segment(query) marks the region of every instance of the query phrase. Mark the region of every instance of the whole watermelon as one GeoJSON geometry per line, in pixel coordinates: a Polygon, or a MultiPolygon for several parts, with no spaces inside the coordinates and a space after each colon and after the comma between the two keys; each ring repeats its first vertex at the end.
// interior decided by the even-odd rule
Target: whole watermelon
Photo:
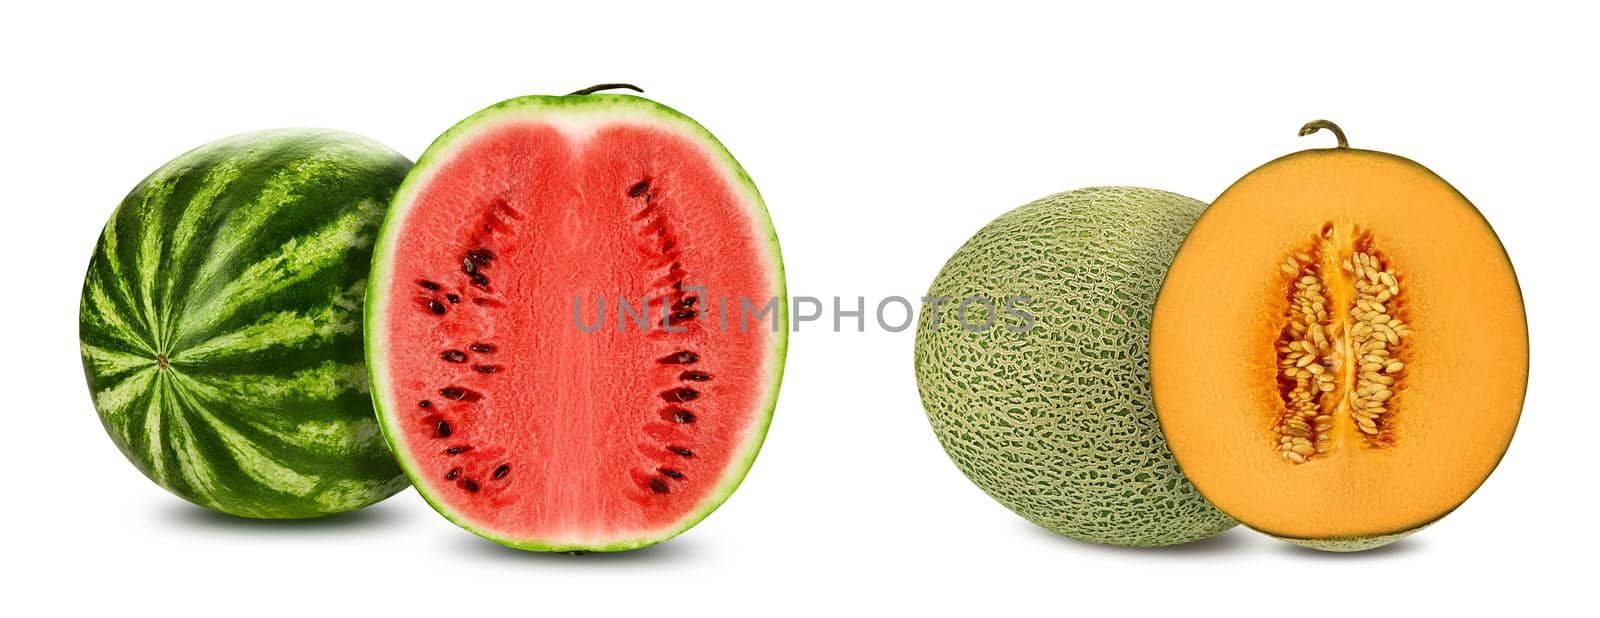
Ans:
{"type": "Polygon", "coordinates": [[[286,129],[240,135],[201,146],[164,165],[130,191],[103,230],[88,268],[80,304],[80,350],[93,402],[109,435],[130,461],[157,484],[196,504],[234,515],[261,518],[307,518],[349,511],[381,501],[407,485],[387,449],[371,408],[362,349],[362,304],[373,241],[389,200],[411,165],[405,157],[365,137],[330,130],[286,129]]]}

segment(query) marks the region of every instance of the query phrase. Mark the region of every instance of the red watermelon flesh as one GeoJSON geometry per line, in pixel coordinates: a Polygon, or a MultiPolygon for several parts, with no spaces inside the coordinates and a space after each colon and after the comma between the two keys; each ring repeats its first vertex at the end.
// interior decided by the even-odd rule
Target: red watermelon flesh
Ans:
{"type": "Polygon", "coordinates": [[[458,125],[430,147],[397,195],[376,252],[367,328],[375,397],[389,442],[417,488],[440,512],[467,529],[508,545],[539,550],[620,550],[656,543],[689,528],[720,504],[741,481],[763,439],[778,389],[785,342],[784,286],[779,251],[763,203],[744,172],[709,133],[682,115],[642,98],[616,95],[520,98],[489,108],[458,125]],[[644,329],[617,303],[649,308],[644,329]],[[756,318],[770,301],[777,310],[756,318]]]}

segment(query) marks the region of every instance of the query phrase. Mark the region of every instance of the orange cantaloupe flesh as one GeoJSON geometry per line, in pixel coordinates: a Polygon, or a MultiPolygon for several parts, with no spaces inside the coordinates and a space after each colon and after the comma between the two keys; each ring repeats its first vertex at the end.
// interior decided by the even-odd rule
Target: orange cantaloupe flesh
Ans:
{"type": "Polygon", "coordinates": [[[1478,211],[1446,181],[1412,161],[1385,153],[1340,147],[1299,152],[1266,164],[1231,186],[1202,216],[1175,259],[1156,304],[1151,343],[1152,389],[1163,432],[1179,465],[1205,497],[1230,516],[1259,531],[1326,549],[1364,549],[1435,521],[1462,503],[1486,479],[1506,451],[1520,414],[1528,372],[1528,344],[1524,309],[1512,265],[1492,229],[1478,211]],[[1323,345],[1308,340],[1315,362],[1297,363],[1305,353],[1287,342],[1309,338],[1308,322],[1317,321],[1323,345]],[[1304,385],[1284,373],[1316,364],[1333,378],[1308,377],[1304,385]],[[1323,305],[1295,300],[1301,281],[1314,282],[1323,305]],[[1310,391],[1309,416],[1297,418],[1292,399],[1295,390],[1310,391]],[[1353,409],[1365,409],[1383,391],[1365,430],[1353,409]],[[1369,327],[1375,321],[1398,336],[1393,340],[1369,327]],[[1380,347],[1386,357],[1360,353],[1380,347]],[[1381,293],[1381,310],[1371,303],[1381,293]]]}

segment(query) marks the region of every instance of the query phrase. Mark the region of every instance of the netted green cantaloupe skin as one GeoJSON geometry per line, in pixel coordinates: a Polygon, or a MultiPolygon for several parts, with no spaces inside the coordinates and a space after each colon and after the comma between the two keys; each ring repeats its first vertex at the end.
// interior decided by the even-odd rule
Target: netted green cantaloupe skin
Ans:
{"type": "Polygon", "coordinates": [[[1392,534],[1368,537],[1341,539],[1302,539],[1283,537],[1276,538],[1308,548],[1323,551],[1344,553],[1365,551],[1388,545],[1412,534],[1415,530],[1392,534]]]}
{"type": "Polygon", "coordinates": [[[1360,536],[1340,538],[1310,539],[1281,536],[1262,531],[1273,538],[1316,550],[1345,553],[1365,551],[1385,546],[1401,540],[1432,525],[1439,520],[1407,530],[1395,533],[1367,536],[1360,536]]]}
{"type": "MultiPolygon", "coordinates": [[[[949,260],[930,288],[929,297],[947,297],[935,329],[933,304],[925,301],[916,336],[915,369],[922,401],[933,429],[949,457],[972,482],[1003,505],[1040,526],[1077,539],[1114,545],[1159,546],[1202,540],[1236,524],[1206,501],[1181,473],[1162,437],[1151,397],[1148,352],[1150,320],[1162,279],[1185,235],[1206,206],[1202,202],[1164,191],[1123,187],[1100,187],[1053,195],[1004,214],[977,233],[949,260]],[[995,327],[977,332],[962,325],[953,311],[962,298],[986,297],[998,308],[995,327]],[[1006,298],[1032,299],[1018,307],[1035,317],[1033,328],[1017,333],[1005,326],[1023,327],[1021,319],[1007,319],[1006,298]]],[[[982,326],[982,304],[969,305],[969,324],[982,326]]]]}

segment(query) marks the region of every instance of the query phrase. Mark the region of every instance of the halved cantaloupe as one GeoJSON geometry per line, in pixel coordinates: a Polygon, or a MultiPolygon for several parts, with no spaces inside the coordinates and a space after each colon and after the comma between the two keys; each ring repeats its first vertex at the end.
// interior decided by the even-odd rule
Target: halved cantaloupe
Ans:
{"type": "Polygon", "coordinates": [[[1474,492],[1502,459],[1519,418],[1528,373],[1528,343],[1524,308],[1512,265],[1490,226],[1476,209],[1444,180],[1415,162],[1390,154],[1349,148],[1339,128],[1321,120],[1302,128],[1302,135],[1327,127],[1337,133],[1339,147],[1298,152],[1263,165],[1234,184],[1206,211],[1180,249],[1159,296],[1152,325],[1152,388],[1162,428],[1178,464],[1203,494],[1224,512],[1254,529],[1319,549],[1358,551],[1391,542],[1446,515],[1474,492]]]}

